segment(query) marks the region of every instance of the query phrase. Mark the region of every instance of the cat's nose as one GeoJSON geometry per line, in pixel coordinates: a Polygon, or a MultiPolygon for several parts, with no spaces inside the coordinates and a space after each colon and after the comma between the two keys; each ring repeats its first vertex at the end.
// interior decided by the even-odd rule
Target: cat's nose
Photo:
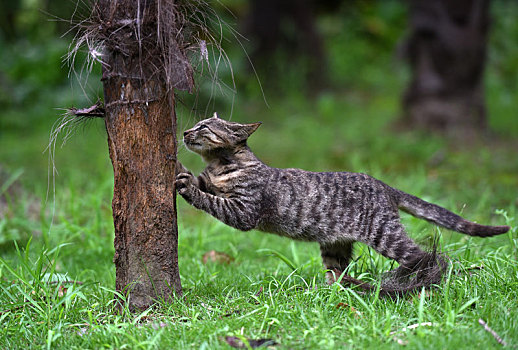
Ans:
{"type": "Polygon", "coordinates": [[[183,133],[184,137],[188,135],[191,131],[192,130],[187,130],[183,133]]]}

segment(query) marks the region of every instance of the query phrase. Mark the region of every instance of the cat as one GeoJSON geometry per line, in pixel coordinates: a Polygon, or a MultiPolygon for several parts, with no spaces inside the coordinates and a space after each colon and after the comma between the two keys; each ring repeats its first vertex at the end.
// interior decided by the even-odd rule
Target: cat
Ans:
{"type": "Polygon", "coordinates": [[[397,261],[400,266],[396,271],[397,278],[414,274],[415,278],[404,286],[384,285],[381,291],[390,294],[414,290],[423,286],[439,283],[446,264],[443,257],[432,252],[425,252],[407,235],[400,221],[399,210],[446,228],[473,236],[486,237],[504,233],[509,230],[509,226],[486,226],[471,222],[441,207],[391,187],[367,174],[346,172],[311,172],[298,169],[281,169],[269,167],[258,159],[247,145],[247,140],[262,123],[242,124],[221,119],[215,113],[213,117],[199,122],[192,128],[184,132],[184,144],[190,150],[200,155],[208,165],[197,178],[178,161],[176,173],[176,190],[189,204],[208,213],[228,225],[243,231],[255,229],[299,240],[319,243],[328,283],[334,283],[340,275],[343,281],[359,285],[366,289],[373,289],[371,285],[357,280],[344,273],[351,259],[354,242],[362,242],[386,257],[397,261]]]}

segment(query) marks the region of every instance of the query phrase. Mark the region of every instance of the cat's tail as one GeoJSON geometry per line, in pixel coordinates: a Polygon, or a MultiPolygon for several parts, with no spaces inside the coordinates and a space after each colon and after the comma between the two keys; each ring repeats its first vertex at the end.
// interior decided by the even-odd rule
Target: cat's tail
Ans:
{"type": "Polygon", "coordinates": [[[432,251],[424,253],[417,259],[413,263],[410,267],[401,266],[385,274],[381,281],[381,285],[377,286],[354,278],[345,274],[342,276],[341,283],[348,286],[353,285],[358,287],[367,292],[375,292],[379,287],[379,292],[380,296],[387,296],[393,298],[399,297],[420,292],[424,288],[429,288],[440,283],[443,275],[447,268],[448,264],[444,256],[438,255],[435,244],[432,251]]]}
{"type": "Polygon", "coordinates": [[[508,226],[491,226],[478,224],[467,220],[457,215],[446,209],[399,190],[392,188],[393,198],[397,201],[398,208],[414,216],[431,222],[448,229],[467,234],[471,236],[488,237],[505,233],[511,228],[508,226]]]}

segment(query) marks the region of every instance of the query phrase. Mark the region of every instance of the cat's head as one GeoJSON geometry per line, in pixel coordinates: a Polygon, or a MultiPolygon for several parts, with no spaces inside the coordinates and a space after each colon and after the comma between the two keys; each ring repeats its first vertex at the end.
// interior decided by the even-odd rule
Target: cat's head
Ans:
{"type": "Polygon", "coordinates": [[[199,122],[192,128],[184,132],[184,143],[188,149],[201,155],[205,155],[218,149],[231,149],[237,146],[245,143],[248,138],[262,123],[242,124],[228,121],[220,119],[215,112],[213,117],[199,122]]]}

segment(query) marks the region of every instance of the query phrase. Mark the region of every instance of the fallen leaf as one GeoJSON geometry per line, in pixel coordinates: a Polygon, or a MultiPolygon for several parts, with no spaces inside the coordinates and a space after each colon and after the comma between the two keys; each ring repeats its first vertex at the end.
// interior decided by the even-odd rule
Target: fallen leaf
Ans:
{"type": "MultiPolygon", "coordinates": [[[[432,296],[432,291],[430,290],[424,290],[424,297],[427,297],[428,298],[432,296]]],[[[418,295],[419,300],[422,296],[423,291],[420,291],[418,294],[418,295]]]]}
{"type": "Polygon", "coordinates": [[[63,297],[66,293],[68,289],[69,288],[67,288],[62,285],[60,285],[58,289],[58,297],[63,297]]]}
{"type": "Polygon", "coordinates": [[[352,306],[346,303],[341,302],[336,305],[337,310],[338,309],[343,308],[349,308],[350,312],[352,312],[353,313],[355,318],[359,318],[362,315],[361,312],[356,309],[352,306]]]}
{"type": "Polygon", "coordinates": [[[431,322],[421,322],[423,323],[419,323],[413,324],[403,328],[399,331],[394,331],[390,332],[391,335],[402,332],[406,332],[407,330],[411,330],[417,328],[417,327],[428,326],[432,327],[435,325],[431,322]]]}
{"type": "Polygon", "coordinates": [[[481,270],[485,267],[483,265],[479,265],[473,264],[471,265],[470,266],[470,267],[465,270],[481,270]]]}
{"type": "Polygon", "coordinates": [[[157,323],[156,322],[152,323],[151,326],[154,330],[158,330],[159,328],[163,328],[167,326],[168,325],[164,322],[161,321],[157,323]]]}
{"type": "Polygon", "coordinates": [[[76,333],[80,336],[82,337],[88,333],[88,328],[86,327],[81,327],[76,333]]]}
{"type": "Polygon", "coordinates": [[[345,303],[341,302],[337,304],[336,307],[337,309],[342,308],[347,308],[349,305],[345,303]]]}
{"type": "Polygon", "coordinates": [[[401,329],[402,330],[394,331],[390,332],[390,335],[393,335],[393,341],[397,342],[400,345],[404,346],[408,344],[408,341],[397,337],[395,334],[400,333],[402,333],[420,327],[424,326],[428,326],[432,327],[435,325],[431,322],[424,322],[422,323],[418,323],[410,325],[401,329]]]}
{"type": "Polygon", "coordinates": [[[395,337],[392,339],[397,342],[400,345],[404,346],[408,345],[408,341],[407,340],[403,340],[399,338],[395,337]]]}
{"type": "Polygon", "coordinates": [[[236,259],[233,258],[233,257],[223,252],[219,252],[214,250],[211,250],[203,255],[202,260],[203,264],[205,264],[210,261],[211,262],[213,262],[223,264],[229,264],[236,259]]]}

